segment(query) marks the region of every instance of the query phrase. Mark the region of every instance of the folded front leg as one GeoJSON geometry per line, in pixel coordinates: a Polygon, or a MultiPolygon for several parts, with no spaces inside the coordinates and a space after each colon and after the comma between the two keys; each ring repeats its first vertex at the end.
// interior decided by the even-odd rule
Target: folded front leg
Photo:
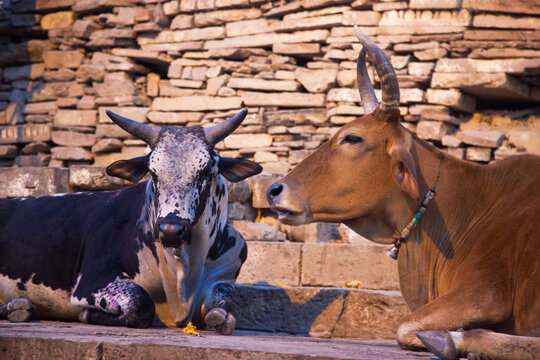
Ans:
{"type": "Polygon", "coordinates": [[[155,306],[153,301],[149,294],[141,287],[131,280],[118,278],[112,282],[97,290],[93,291],[86,290],[84,282],[80,282],[71,298],[71,302],[75,305],[82,305],[83,309],[78,317],[80,321],[86,323],[100,325],[122,326],[142,328],[148,327],[152,323],[155,313],[155,306]]]}
{"type": "Polygon", "coordinates": [[[229,335],[233,332],[236,325],[235,310],[235,300],[236,292],[234,286],[226,283],[219,283],[214,286],[211,294],[204,303],[203,308],[204,322],[208,327],[215,328],[217,332],[223,335],[229,335]]]}
{"type": "Polygon", "coordinates": [[[498,288],[491,288],[487,286],[482,288],[462,287],[442,296],[427,304],[422,306],[407,317],[397,330],[398,344],[403,348],[416,350],[425,348],[416,335],[416,331],[441,330],[452,330],[488,327],[502,322],[510,316],[512,305],[510,299],[498,288]]]}

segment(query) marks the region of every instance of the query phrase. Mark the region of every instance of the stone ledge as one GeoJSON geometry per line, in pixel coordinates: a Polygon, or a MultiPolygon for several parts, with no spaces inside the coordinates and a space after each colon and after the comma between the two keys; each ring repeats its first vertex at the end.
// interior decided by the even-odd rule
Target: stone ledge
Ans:
{"type": "Polygon", "coordinates": [[[237,359],[291,360],[318,359],[324,360],[347,359],[374,360],[378,359],[415,360],[430,359],[430,353],[413,352],[401,350],[394,341],[379,340],[375,341],[336,340],[283,336],[270,336],[270,334],[236,331],[233,336],[223,336],[207,331],[201,331],[201,336],[184,335],[180,329],[136,329],[44,321],[25,323],[10,323],[6,321],[0,321],[0,350],[4,359],[33,359],[40,358],[40,354],[47,354],[47,358],[62,359],[149,359],[218,359],[222,360],[237,359]]]}
{"type": "Polygon", "coordinates": [[[285,332],[295,334],[309,334],[318,337],[340,337],[366,339],[395,339],[397,328],[402,319],[410,313],[406,304],[399,291],[366,290],[335,288],[253,286],[237,285],[238,301],[237,328],[241,329],[262,331],[285,332]]]}

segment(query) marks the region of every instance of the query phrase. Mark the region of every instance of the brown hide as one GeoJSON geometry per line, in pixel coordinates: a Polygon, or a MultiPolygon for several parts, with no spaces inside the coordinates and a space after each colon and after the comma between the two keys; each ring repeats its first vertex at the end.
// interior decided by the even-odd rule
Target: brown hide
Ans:
{"type": "MultiPolygon", "coordinates": [[[[401,291],[412,312],[403,322],[398,330],[398,341],[402,347],[413,349],[423,347],[414,332],[426,330],[489,329],[508,334],[523,335],[540,325],[540,157],[530,155],[518,156],[489,165],[469,163],[444,154],[440,168],[440,175],[435,197],[429,204],[417,227],[401,247],[398,261],[401,291]]],[[[377,110],[344,126],[327,142],[268,190],[268,198],[273,210],[277,211],[280,221],[294,225],[316,221],[342,222],[358,233],[378,243],[391,244],[412,219],[427,192],[433,185],[438,171],[440,150],[413,135],[399,124],[399,112],[395,109],[377,110]]]]}

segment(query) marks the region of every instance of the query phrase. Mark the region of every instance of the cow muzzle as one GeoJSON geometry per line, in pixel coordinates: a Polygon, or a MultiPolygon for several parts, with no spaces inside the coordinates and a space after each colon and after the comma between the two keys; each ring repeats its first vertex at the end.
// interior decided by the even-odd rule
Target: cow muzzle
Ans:
{"type": "Polygon", "coordinates": [[[179,248],[185,243],[189,244],[191,241],[191,237],[192,227],[189,221],[181,219],[172,221],[164,219],[160,219],[157,224],[158,236],[158,240],[162,243],[163,247],[179,248]]]}
{"type": "Polygon", "coordinates": [[[271,210],[276,212],[278,216],[278,220],[283,223],[291,225],[298,225],[307,222],[306,212],[291,203],[289,187],[285,183],[279,182],[275,182],[268,188],[266,196],[271,210]]]}

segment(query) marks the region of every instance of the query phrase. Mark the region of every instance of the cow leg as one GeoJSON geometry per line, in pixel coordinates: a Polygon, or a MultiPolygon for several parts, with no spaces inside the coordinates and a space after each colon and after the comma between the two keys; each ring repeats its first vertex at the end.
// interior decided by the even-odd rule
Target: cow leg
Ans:
{"type": "Polygon", "coordinates": [[[423,331],[417,332],[417,335],[428,349],[440,358],[444,360],[456,360],[462,357],[472,360],[481,360],[485,359],[496,360],[508,360],[512,359],[531,360],[536,359],[540,351],[540,338],[536,337],[507,335],[481,329],[475,329],[473,330],[460,332],[448,331],[423,331]]]}
{"type": "Polygon", "coordinates": [[[213,288],[211,293],[204,303],[203,308],[204,322],[208,327],[215,328],[217,332],[223,335],[230,335],[234,330],[236,324],[235,311],[235,302],[236,292],[234,286],[226,283],[217,283],[213,288]]]}
{"type": "Polygon", "coordinates": [[[84,323],[100,325],[123,326],[141,328],[145,328],[151,325],[155,314],[155,306],[153,301],[149,294],[141,287],[131,280],[118,278],[105,287],[90,294],[82,297],[84,299],[81,303],[80,291],[75,291],[72,297],[72,303],[85,306],[79,316],[79,320],[84,323]]]}
{"type": "Polygon", "coordinates": [[[8,304],[0,304],[0,318],[5,318],[12,322],[25,322],[30,320],[32,316],[32,304],[30,300],[26,298],[19,298],[11,300],[8,304]]]}
{"type": "Polygon", "coordinates": [[[421,307],[405,318],[404,322],[399,326],[397,334],[399,344],[402,348],[415,350],[424,349],[422,342],[416,336],[416,331],[439,330],[452,330],[488,327],[506,320],[511,315],[511,304],[499,289],[493,290],[486,288],[472,288],[468,287],[454,290],[421,307]]]}

